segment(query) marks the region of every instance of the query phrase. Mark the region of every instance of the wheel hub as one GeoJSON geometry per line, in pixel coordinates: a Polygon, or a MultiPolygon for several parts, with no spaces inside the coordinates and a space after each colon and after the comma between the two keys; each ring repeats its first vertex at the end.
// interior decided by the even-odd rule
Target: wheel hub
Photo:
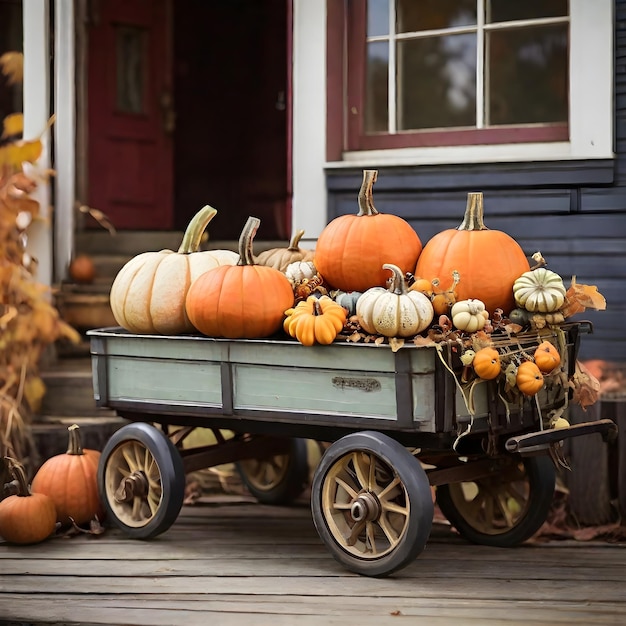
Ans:
{"type": "Polygon", "coordinates": [[[379,518],[381,510],[380,504],[375,495],[370,492],[363,492],[354,500],[351,506],[350,511],[352,518],[355,522],[364,522],[373,521],[379,518]]]}
{"type": "Polygon", "coordinates": [[[132,501],[135,497],[143,497],[147,496],[149,490],[149,486],[147,478],[143,472],[135,471],[133,473],[121,480],[119,485],[114,494],[115,500],[120,503],[132,501]]]}

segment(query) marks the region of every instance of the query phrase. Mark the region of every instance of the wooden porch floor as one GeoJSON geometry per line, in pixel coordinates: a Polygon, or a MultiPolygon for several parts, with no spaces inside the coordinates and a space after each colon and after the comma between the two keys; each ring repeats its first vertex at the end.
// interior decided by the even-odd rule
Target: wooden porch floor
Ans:
{"type": "Polygon", "coordinates": [[[554,541],[506,550],[466,544],[444,525],[436,523],[424,553],[410,566],[388,579],[365,578],[349,573],[336,563],[315,532],[307,502],[290,508],[262,506],[245,497],[219,496],[185,508],[169,531],[149,542],[129,540],[113,528],[98,536],[56,537],[36,546],[18,547],[0,543],[0,624],[78,624],[267,626],[426,624],[432,626],[565,625],[596,626],[626,623],[626,544],[554,541]]]}

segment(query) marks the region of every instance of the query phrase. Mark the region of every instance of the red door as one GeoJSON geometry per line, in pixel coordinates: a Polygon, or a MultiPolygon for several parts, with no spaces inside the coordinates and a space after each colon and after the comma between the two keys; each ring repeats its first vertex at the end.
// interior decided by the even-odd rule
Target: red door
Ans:
{"type": "Polygon", "coordinates": [[[88,66],[88,139],[89,205],[107,215],[117,229],[170,229],[173,224],[173,97],[171,85],[170,0],[100,0],[89,33],[88,66]]]}

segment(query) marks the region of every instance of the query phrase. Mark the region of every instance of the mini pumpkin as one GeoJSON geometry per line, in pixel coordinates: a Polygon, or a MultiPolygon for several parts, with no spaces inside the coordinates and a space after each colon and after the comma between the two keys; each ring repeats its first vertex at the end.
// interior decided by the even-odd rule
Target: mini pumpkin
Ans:
{"type": "Polygon", "coordinates": [[[449,314],[452,306],[456,303],[458,294],[456,290],[457,286],[460,281],[460,275],[458,271],[454,270],[453,272],[451,285],[447,288],[442,288],[439,279],[433,290],[432,302],[434,310],[437,315],[449,314]]]}
{"type": "Polygon", "coordinates": [[[564,303],[566,291],[562,278],[556,273],[544,267],[525,272],[513,283],[513,292],[516,304],[531,312],[550,313],[558,310],[564,303]]]}
{"type": "Polygon", "coordinates": [[[272,267],[280,271],[284,272],[290,264],[300,261],[312,261],[315,254],[314,250],[303,249],[299,247],[299,243],[305,232],[304,230],[298,230],[294,235],[287,248],[274,248],[266,250],[257,255],[255,259],[256,264],[272,267]]]}
{"type": "Polygon", "coordinates": [[[284,272],[289,281],[294,285],[303,280],[313,278],[317,273],[316,267],[312,261],[296,261],[291,263],[285,268],[284,272]]]}
{"type": "Polygon", "coordinates": [[[382,268],[384,263],[393,264],[399,267],[403,273],[413,271],[422,248],[419,236],[407,221],[396,215],[380,213],[374,206],[372,189],[378,173],[376,170],[364,170],[363,180],[358,196],[359,212],[355,215],[342,215],[332,220],[321,232],[317,242],[314,261],[317,269],[331,287],[345,291],[364,291],[375,286],[384,286],[388,274],[382,268]]]}
{"type": "Polygon", "coordinates": [[[191,285],[186,297],[186,312],[194,327],[206,336],[230,338],[257,338],[268,337],[280,329],[285,310],[292,306],[294,302],[293,288],[284,273],[271,267],[254,264],[252,249],[254,236],[260,224],[260,219],[253,217],[249,217],[239,239],[240,264],[230,266],[224,265],[205,272],[191,285]]]}
{"type": "Polygon", "coordinates": [[[328,296],[323,296],[319,298],[310,295],[306,300],[299,302],[296,307],[287,311],[287,317],[283,325],[288,334],[296,339],[305,346],[311,346],[315,344],[327,345],[333,342],[346,323],[346,310],[328,296]]]}
{"type": "Polygon", "coordinates": [[[189,287],[198,276],[213,268],[226,265],[231,266],[238,262],[239,257],[234,251],[224,250],[198,251],[202,236],[208,224],[218,212],[207,205],[194,216],[185,232],[181,245],[176,253],[171,250],[163,250],[159,252],[145,252],[131,259],[117,274],[110,291],[110,304],[115,319],[120,326],[132,332],[150,334],[178,334],[191,332],[195,329],[186,315],[185,300],[189,287]]]}
{"type": "Polygon", "coordinates": [[[539,392],[543,386],[544,382],[543,376],[537,365],[531,361],[523,361],[517,369],[516,380],[516,386],[525,396],[533,396],[539,392]]]}
{"type": "Polygon", "coordinates": [[[548,374],[560,365],[561,360],[560,355],[556,347],[551,342],[546,340],[539,344],[533,355],[535,363],[543,374],[548,374]]]}
{"type": "Polygon", "coordinates": [[[337,290],[331,293],[331,295],[335,301],[347,310],[349,316],[356,315],[356,305],[359,299],[363,294],[357,291],[345,292],[340,290],[337,290]]]}
{"type": "Polygon", "coordinates": [[[0,534],[6,541],[17,544],[31,544],[43,541],[55,531],[57,515],[53,500],[45,494],[33,493],[29,490],[25,471],[23,466],[14,459],[5,456],[6,464],[17,485],[17,493],[9,496],[0,501],[0,534]]]}
{"type": "Polygon", "coordinates": [[[68,272],[71,279],[77,283],[86,284],[90,284],[94,281],[96,274],[96,269],[92,257],[86,254],[79,254],[72,259],[68,267],[68,272]]]}
{"type": "Polygon", "coordinates": [[[498,377],[501,371],[500,355],[496,349],[490,347],[486,347],[477,351],[473,359],[472,364],[476,375],[485,380],[492,380],[498,377]]]}
{"type": "Polygon", "coordinates": [[[489,317],[489,313],[485,310],[485,305],[482,301],[474,299],[468,299],[457,302],[452,306],[451,315],[453,325],[459,330],[472,333],[482,329],[485,325],[489,317]]]}
{"type": "Polygon", "coordinates": [[[47,459],[34,476],[31,487],[33,493],[45,494],[53,500],[56,510],[57,520],[63,525],[69,524],[72,520],[79,525],[86,523],[97,517],[102,520],[104,516],[104,511],[100,501],[97,480],[98,465],[101,454],[98,450],[83,449],[78,425],[74,424],[68,428],[69,439],[67,452],[47,459]]]}
{"type": "Polygon", "coordinates": [[[421,332],[429,326],[434,316],[434,311],[430,299],[421,292],[408,290],[404,276],[404,272],[397,266],[392,264],[384,264],[383,268],[392,272],[392,277],[388,289],[380,287],[373,287],[364,292],[357,302],[356,313],[360,324],[365,331],[372,334],[378,334],[388,337],[411,337],[421,332]]]}

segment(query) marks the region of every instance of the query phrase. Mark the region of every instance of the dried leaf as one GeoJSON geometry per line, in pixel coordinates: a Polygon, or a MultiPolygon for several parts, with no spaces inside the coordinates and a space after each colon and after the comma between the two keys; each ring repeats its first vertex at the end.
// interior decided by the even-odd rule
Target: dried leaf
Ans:
{"type": "Polygon", "coordinates": [[[573,390],[572,402],[579,404],[583,410],[592,405],[598,400],[600,389],[600,384],[596,377],[592,374],[584,364],[576,360],[575,372],[569,381],[569,385],[573,390]]]}
{"type": "Polygon", "coordinates": [[[597,310],[606,310],[606,300],[599,292],[596,285],[576,284],[576,277],[573,275],[570,288],[566,291],[565,302],[561,310],[565,318],[571,317],[577,313],[582,312],[587,308],[591,308],[597,310]]]}
{"type": "Polygon", "coordinates": [[[23,82],[23,53],[15,51],[9,51],[0,56],[0,69],[7,78],[7,85],[13,85],[23,82]]]}
{"type": "Polygon", "coordinates": [[[108,231],[111,236],[116,235],[116,230],[114,226],[106,214],[99,210],[88,206],[83,204],[78,207],[78,209],[81,213],[90,215],[99,224],[108,231]]]}
{"type": "Polygon", "coordinates": [[[3,128],[2,139],[6,139],[10,137],[20,137],[23,133],[23,113],[15,113],[5,117],[3,124],[3,128]]]}
{"type": "Polygon", "coordinates": [[[403,338],[401,338],[393,337],[389,339],[389,344],[391,348],[394,353],[398,351],[399,349],[403,347],[405,342],[403,338]]]}
{"type": "Polygon", "coordinates": [[[435,342],[428,338],[420,335],[417,335],[413,340],[414,345],[418,346],[419,347],[425,347],[434,346],[435,342]]]}

